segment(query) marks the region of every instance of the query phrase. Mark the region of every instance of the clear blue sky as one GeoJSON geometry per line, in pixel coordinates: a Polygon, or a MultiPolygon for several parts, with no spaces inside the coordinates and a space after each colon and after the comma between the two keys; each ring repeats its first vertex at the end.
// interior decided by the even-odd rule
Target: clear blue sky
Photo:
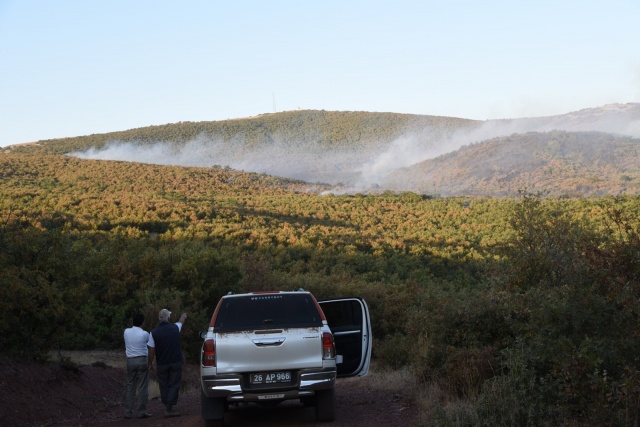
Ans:
{"type": "Polygon", "coordinates": [[[58,0],[0,0],[0,146],[43,139],[100,133],[175,122],[220,120],[295,109],[321,109],[339,111],[382,111],[486,119],[559,114],[604,104],[640,101],[640,0],[439,1],[373,0],[262,1],[58,0]]]}

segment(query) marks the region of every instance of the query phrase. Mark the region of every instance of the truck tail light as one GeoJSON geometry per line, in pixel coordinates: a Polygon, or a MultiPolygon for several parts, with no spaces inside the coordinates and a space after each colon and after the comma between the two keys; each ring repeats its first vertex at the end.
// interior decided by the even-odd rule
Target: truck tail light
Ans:
{"type": "Polygon", "coordinates": [[[334,343],[334,339],[332,333],[324,332],[322,336],[323,359],[331,359],[335,358],[336,353],[334,343]]]}
{"type": "Polygon", "coordinates": [[[215,347],[215,343],[213,339],[206,339],[203,344],[202,363],[203,366],[216,367],[215,347]]]}

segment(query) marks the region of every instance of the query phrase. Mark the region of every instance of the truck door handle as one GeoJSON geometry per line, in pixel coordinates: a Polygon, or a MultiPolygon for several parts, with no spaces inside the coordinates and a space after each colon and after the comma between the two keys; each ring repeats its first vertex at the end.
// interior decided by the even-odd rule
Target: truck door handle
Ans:
{"type": "Polygon", "coordinates": [[[281,337],[279,338],[272,338],[258,339],[254,339],[252,340],[255,345],[259,347],[278,346],[282,344],[286,339],[285,337],[281,337]]]}

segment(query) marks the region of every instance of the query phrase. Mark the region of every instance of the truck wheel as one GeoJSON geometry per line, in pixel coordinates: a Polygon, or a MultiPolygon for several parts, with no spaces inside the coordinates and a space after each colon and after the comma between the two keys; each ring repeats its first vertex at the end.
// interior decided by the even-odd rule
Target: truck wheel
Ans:
{"type": "Polygon", "coordinates": [[[316,392],[316,402],[315,406],[316,416],[317,421],[333,421],[335,418],[335,392],[334,388],[329,390],[320,390],[316,392]]]}
{"type": "Polygon", "coordinates": [[[224,414],[226,403],[226,398],[214,398],[208,397],[201,391],[201,414],[205,427],[220,427],[224,425],[224,414]]]}

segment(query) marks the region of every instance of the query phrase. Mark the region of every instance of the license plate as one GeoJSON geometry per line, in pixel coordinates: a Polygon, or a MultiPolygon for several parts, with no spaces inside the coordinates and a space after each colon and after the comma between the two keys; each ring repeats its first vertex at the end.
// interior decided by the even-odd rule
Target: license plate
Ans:
{"type": "Polygon", "coordinates": [[[292,381],[291,372],[287,371],[282,372],[256,373],[250,374],[250,384],[267,384],[288,383],[292,381]]]}
{"type": "Polygon", "coordinates": [[[280,399],[284,398],[284,394],[270,394],[268,395],[258,395],[258,399],[261,400],[280,399]]]}

